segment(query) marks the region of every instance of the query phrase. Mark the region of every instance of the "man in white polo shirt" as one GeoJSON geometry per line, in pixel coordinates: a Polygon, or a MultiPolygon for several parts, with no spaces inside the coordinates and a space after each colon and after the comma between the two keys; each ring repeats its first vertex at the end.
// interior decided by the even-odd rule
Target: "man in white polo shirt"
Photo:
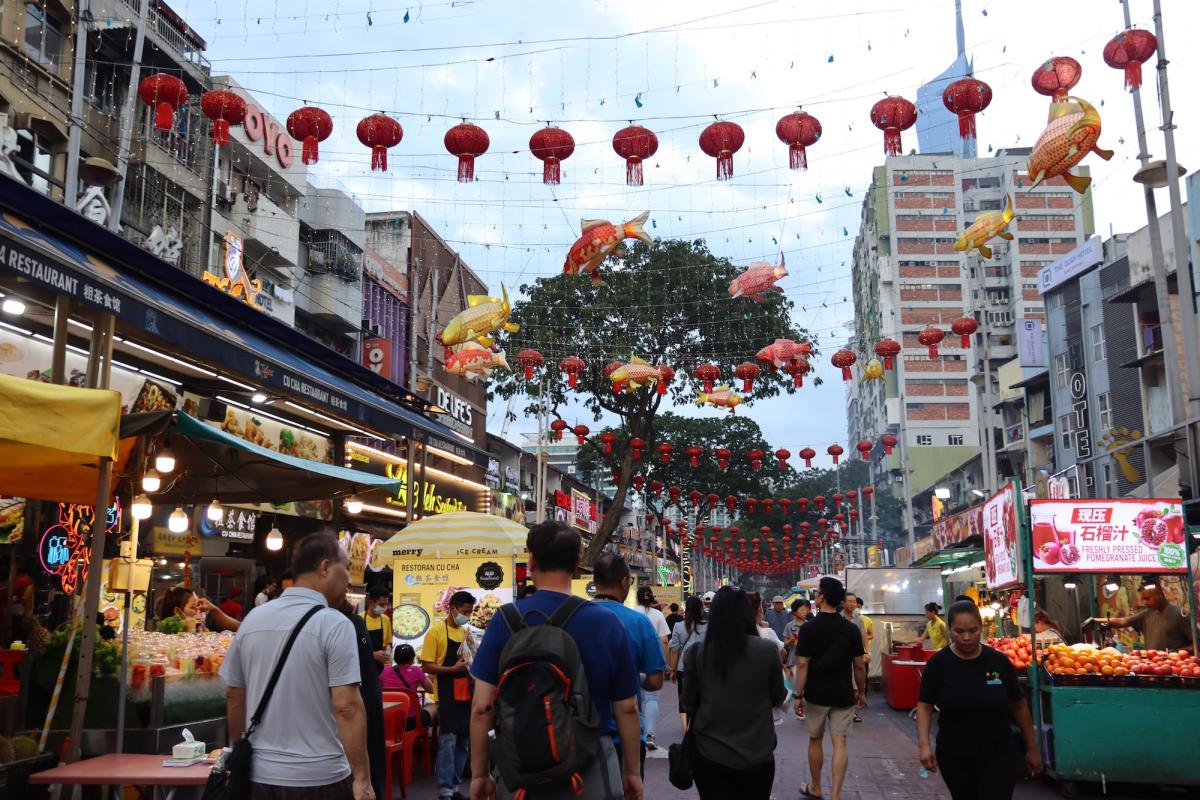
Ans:
{"type": "Polygon", "coordinates": [[[365,711],[358,687],[360,676],[354,627],[337,609],[349,587],[349,557],[330,533],[315,533],[304,538],[293,550],[292,567],[296,582],[276,600],[253,609],[243,622],[219,672],[227,687],[227,712],[230,743],[240,738],[264,691],[276,663],[294,626],[315,605],[324,607],[308,621],[296,639],[265,712],[253,735],[252,800],[374,800],[367,753],[365,711]]]}

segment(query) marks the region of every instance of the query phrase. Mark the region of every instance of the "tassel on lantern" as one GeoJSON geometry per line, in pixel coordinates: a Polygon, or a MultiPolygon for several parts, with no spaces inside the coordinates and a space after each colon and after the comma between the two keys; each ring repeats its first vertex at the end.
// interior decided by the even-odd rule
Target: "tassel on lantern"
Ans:
{"type": "Polygon", "coordinates": [[[630,157],[627,161],[627,186],[642,186],[644,182],[643,175],[643,163],[638,157],[630,157]]]}
{"type": "Polygon", "coordinates": [[[960,113],[958,118],[959,124],[959,134],[962,139],[976,139],[977,134],[975,116],[974,112],[968,112],[964,113],[960,113]]]}
{"type": "Polygon", "coordinates": [[[561,163],[557,158],[549,157],[544,161],[543,178],[544,185],[559,185],[561,181],[561,163]]]}
{"type": "Polygon", "coordinates": [[[723,150],[717,157],[717,180],[728,180],[732,178],[733,174],[733,151],[723,150]]]}
{"type": "Polygon", "coordinates": [[[1142,84],[1142,61],[1131,60],[1124,66],[1125,81],[1124,85],[1126,90],[1130,92],[1138,90],[1142,84]]]}
{"type": "Polygon", "coordinates": [[[807,166],[806,151],[804,145],[796,143],[790,146],[790,152],[789,165],[791,170],[807,170],[807,166]]]}
{"type": "Polygon", "coordinates": [[[213,121],[213,141],[218,146],[224,146],[228,144],[230,140],[230,126],[229,122],[223,119],[217,119],[213,121]]]}
{"type": "Polygon", "coordinates": [[[387,171],[387,147],[380,145],[376,145],[372,148],[371,171],[387,171]]]}
{"type": "Polygon", "coordinates": [[[460,182],[472,182],[474,179],[474,169],[475,155],[464,153],[459,156],[458,163],[457,180],[460,182]]]}
{"type": "Polygon", "coordinates": [[[901,129],[894,127],[887,127],[884,133],[884,142],[885,154],[888,156],[897,156],[901,154],[902,148],[901,129]]]}
{"type": "Polygon", "coordinates": [[[303,138],[302,147],[302,163],[309,165],[317,163],[319,159],[319,141],[316,136],[307,136],[303,138]]]}
{"type": "Polygon", "coordinates": [[[173,129],[173,117],[174,109],[169,103],[161,102],[156,105],[154,124],[158,130],[168,131],[173,129]]]}

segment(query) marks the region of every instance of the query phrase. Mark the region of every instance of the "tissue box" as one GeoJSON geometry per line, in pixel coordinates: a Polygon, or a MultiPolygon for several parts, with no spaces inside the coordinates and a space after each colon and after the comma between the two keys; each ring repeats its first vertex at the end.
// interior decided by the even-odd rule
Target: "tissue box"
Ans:
{"type": "Polygon", "coordinates": [[[203,758],[206,754],[205,742],[197,741],[185,741],[173,746],[172,757],[178,760],[198,758],[203,758]]]}

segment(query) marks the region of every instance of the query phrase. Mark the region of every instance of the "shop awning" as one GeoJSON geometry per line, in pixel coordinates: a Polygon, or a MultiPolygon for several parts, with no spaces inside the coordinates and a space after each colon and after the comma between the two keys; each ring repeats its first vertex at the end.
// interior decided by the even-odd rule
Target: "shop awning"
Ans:
{"type": "Polygon", "coordinates": [[[383,557],[428,557],[507,555],[524,551],[528,532],[525,526],[502,517],[474,512],[455,512],[425,517],[413,523],[381,545],[383,557]]]}
{"type": "Polygon", "coordinates": [[[974,546],[964,547],[956,547],[952,546],[931,552],[911,564],[912,568],[929,568],[952,569],[966,566],[984,560],[984,553],[981,547],[974,546]]]}
{"type": "Polygon", "coordinates": [[[119,460],[118,431],[121,407],[121,396],[115,391],[76,388],[43,383],[0,374],[0,494],[44,500],[92,505],[96,500],[98,468],[102,458],[119,460]]]}

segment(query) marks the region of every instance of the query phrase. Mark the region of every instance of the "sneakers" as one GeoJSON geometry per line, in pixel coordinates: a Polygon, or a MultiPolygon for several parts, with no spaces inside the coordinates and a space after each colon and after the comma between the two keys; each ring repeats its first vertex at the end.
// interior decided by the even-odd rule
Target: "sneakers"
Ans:
{"type": "Polygon", "coordinates": [[[646,747],[647,751],[654,751],[658,749],[653,734],[646,734],[646,747]]]}

